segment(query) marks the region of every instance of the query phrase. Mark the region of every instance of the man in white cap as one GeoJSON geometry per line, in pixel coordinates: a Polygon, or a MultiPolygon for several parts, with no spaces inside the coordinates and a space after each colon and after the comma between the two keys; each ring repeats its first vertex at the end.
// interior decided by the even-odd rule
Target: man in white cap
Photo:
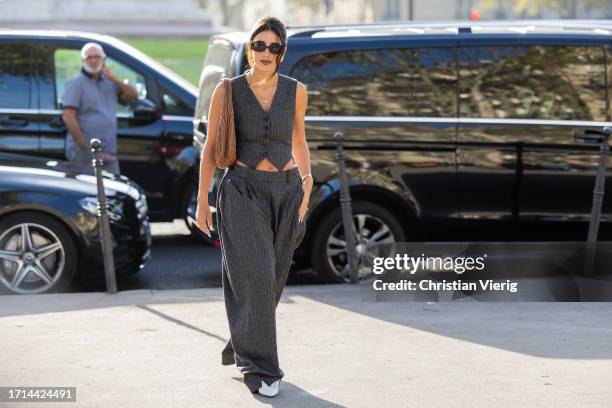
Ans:
{"type": "Polygon", "coordinates": [[[103,165],[104,169],[118,175],[120,171],[117,154],[117,103],[120,97],[123,101],[134,102],[138,100],[138,92],[131,86],[124,83],[114,75],[104,63],[105,55],[103,48],[99,44],[91,42],[84,45],[81,50],[82,70],[66,83],[63,96],[63,113],[62,118],[67,127],[66,144],[65,154],[69,162],[86,167],[92,167],[93,155],[89,144],[91,139],[98,138],[102,141],[103,165]]]}

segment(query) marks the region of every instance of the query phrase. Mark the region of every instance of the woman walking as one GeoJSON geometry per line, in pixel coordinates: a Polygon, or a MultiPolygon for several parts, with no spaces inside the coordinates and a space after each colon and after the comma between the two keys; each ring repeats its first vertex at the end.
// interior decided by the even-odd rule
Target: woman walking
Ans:
{"type": "MultiPolygon", "coordinates": [[[[275,17],[268,16],[258,20],[254,25],[246,45],[246,52],[250,68],[243,74],[231,79],[236,137],[236,161],[227,168],[218,187],[216,200],[217,210],[216,222],[222,250],[222,277],[224,297],[231,337],[222,352],[222,365],[235,364],[244,377],[244,382],[251,391],[272,397],[277,395],[280,381],[284,374],[280,366],[277,352],[276,309],[286,282],[294,251],[305,233],[304,219],[313,183],[310,171],[310,158],[305,136],[304,118],[307,105],[307,91],[305,85],[290,77],[277,72],[287,50],[287,36],[284,24],[275,17]]],[[[208,203],[209,186],[216,167],[214,154],[217,128],[225,89],[219,83],[213,93],[208,115],[207,136],[200,167],[198,203],[196,217],[198,227],[209,236],[212,223],[212,215],[208,203]]]]}

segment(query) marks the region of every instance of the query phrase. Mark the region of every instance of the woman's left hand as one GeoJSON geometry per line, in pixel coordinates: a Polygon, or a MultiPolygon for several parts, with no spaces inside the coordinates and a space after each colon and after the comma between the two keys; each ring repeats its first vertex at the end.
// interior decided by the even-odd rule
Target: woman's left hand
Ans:
{"type": "Polygon", "coordinates": [[[305,215],[308,210],[307,203],[305,200],[303,200],[301,206],[300,204],[298,219],[299,222],[303,222],[305,215]]]}
{"type": "Polygon", "coordinates": [[[301,186],[304,191],[303,198],[299,209],[298,216],[298,221],[302,223],[308,210],[308,205],[310,193],[312,186],[312,177],[307,177],[305,181],[301,186]]]}

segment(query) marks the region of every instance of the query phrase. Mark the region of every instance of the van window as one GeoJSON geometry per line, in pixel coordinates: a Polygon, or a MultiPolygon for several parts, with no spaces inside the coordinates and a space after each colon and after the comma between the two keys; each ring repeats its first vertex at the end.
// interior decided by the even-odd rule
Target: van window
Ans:
{"type": "Polygon", "coordinates": [[[161,91],[164,109],[163,110],[166,115],[186,116],[193,117],[193,109],[185,102],[179,97],[169,90],[165,88],[162,88],[161,91]]]}
{"type": "MultiPolygon", "coordinates": [[[[74,49],[57,49],[54,53],[55,76],[56,94],[56,101],[57,107],[61,107],[65,84],[69,79],[80,71],[82,65],[81,64],[80,50],[74,49]]],[[[146,82],[144,76],[123,64],[108,56],[106,57],[105,63],[115,75],[125,83],[132,85],[137,91],[140,99],[144,99],[147,95],[146,82]]],[[[131,104],[118,100],[117,112],[131,112],[131,104]]]]}
{"type": "Polygon", "coordinates": [[[31,47],[25,44],[0,43],[0,108],[17,108],[19,109],[30,108],[31,90],[32,65],[30,60],[32,52],[31,47]]]}
{"type": "Polygon", "coordinates": [[[535,46],[467,47],[459,49],[459,85],[460,115],[464,117],[560,119],[567,120],[605,120],[606,114],[605,64],[603,47],[597,46],[535,46]]]}
{"type": "Polygon", "coordinates": [[[456,117],[456,85],[455,48],[399,48],[394,49],[359,50],[324,53],[306,57],[298,62],[290,75],[306,85],[309,93],[309,105],[306,115],[352,115],[456,117]]]}
{"type": "Polygon", "coordinates": [[[232,66],[232,61],[234,50],[230,43],[223,40],[216,39],[219,42],[210,44],[203,64],[203,69],[199,81],[199,94],[197,100],[195,119],[206,119],[209,110],[212,94],[217,84],[225,77],[234,77],[232,66]]]}

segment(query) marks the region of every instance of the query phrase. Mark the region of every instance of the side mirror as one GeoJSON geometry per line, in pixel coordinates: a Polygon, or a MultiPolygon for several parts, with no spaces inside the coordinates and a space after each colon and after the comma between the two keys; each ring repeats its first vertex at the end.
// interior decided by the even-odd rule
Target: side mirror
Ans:
{"type": "Polygon", "coordinates": [[[158,117],[158,109],[154,102],[146,98],[140,99],[135,103],[134,109],[133,107],[134,118],[141,119],[150,119],[148,120],[154,119],[158,117]]]}
{"type": "Polygon", "coordinates": [[[608,140],[612,132],[612,127],[605,127],[602,129],[592,129],[576,130],[574,133],[574,140],[578,142],[578,141],[582,141],[586,144],[600,144],[608,140]]]}

